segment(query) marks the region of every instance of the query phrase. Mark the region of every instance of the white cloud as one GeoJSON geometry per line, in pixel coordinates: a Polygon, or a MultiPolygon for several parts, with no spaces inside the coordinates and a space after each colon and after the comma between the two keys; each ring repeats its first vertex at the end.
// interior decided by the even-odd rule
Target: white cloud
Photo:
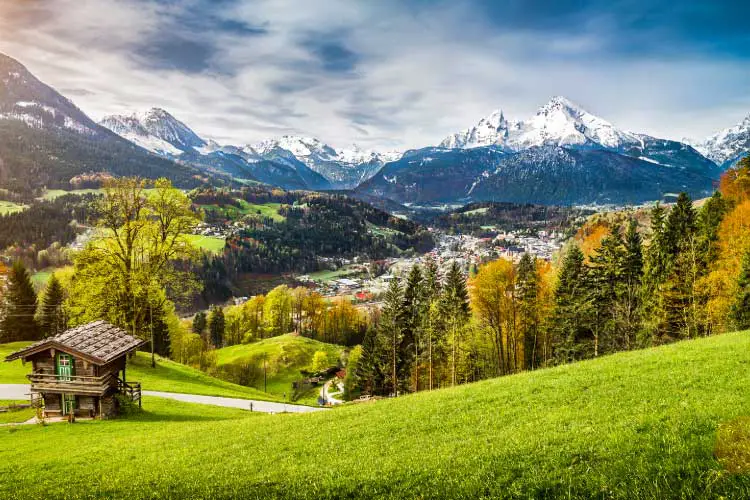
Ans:
{"type": "Polygon", "coordinates": [[[43,81],[70,94],[79,106],[95,118],[155,106],[163,106],[202,135],[225,143],[243,144],[286,133],[310,134],[339,147],[353,143],[383,149],[419,147],[439,142],[445,135],[470,125],[499,107],[508,115],[524,119],[553,95],[563,94],[620,127],[671,138],[702,137],[738,121],[750,111],[750,99],[742,89],[750,85],[750,70],[731,62],[688,56],[671,60],[607,54],[602,34],[588,25],[575,34],[542,33],[491,26],[466,2],[451,2],[418,9],[396,1],[382,2],[265,0],[214,10],[214,15],[266,29],[265,35],[247,36],[228,30],[195,32],[190,39],[218,47],[210,68],[200,73],[143,66],[138,49],[145,41],[180,28],[175,19],[202,8],[199,0],[157,6],[139,1],[57,0],[34,4],[40,9],[25,15],[7,4],[0,5],[0,50],[20,60],[43,81]],[[357,55],[353,71],[326,72],[304,42],[312,37],[329,39],[357,55]]]}

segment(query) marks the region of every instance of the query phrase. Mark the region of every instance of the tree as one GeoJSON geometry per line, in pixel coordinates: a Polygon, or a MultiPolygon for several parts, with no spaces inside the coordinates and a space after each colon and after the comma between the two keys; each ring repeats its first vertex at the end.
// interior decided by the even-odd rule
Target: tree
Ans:
{"type": "Polygon", "coordinates": [[[735,324],[736,328],[742,330],[750,328],[750,251],[747,251],[743,259],[742,266],[737,282],[737,291],[735,299],[731,309],[731,316],[735,324]]]}
{"type": "Polygon", "coordinates": [[[638,230],[638,222],[634,219],[630,219],[624,238],[624,251],[621,274],[622,286],[622,293],[620,302],[621,316],[623,323],[622,327],[623,343],[621,347],[625,349],[632,349],[641,324],[641,293],[644,269],[642,240],[638,230]]]}
{"type": "Polygon", "coordinates": [[[64,296],[64,291],[60,282],[56,275],[52,274],[47,284],[43,294],[39,312],[38,323],[43,337],[48,337],[56,335],[65,330],[66,326],[65,316],[63,308],[64,296]]]}
{"type": "Polygon", "coordinates": [[[624,251],[619,231],[615,226],[610,233],[601,240],[601,244],[591,257],[587,274],[588,282],[588,295],[587,312],[591,312],[589,328],[593,335],[593,356],[597,356],[602,352],[611,352],[618,349],[619,345],[623,344],[619,332],[619,300],[621,296],[621,292],[624,251]]]}
{"type": "Polygon", "coordinates": [[[446,276],[445,283],[441,297],[441,304],[440,308],[443,321],[451,335],[450,339],[451,347],[451,385],[456,385],[457,365],[457,358],[459,347],[460,335],[468,320],[469,316],[469,298],[466,283],[466,279],[457,262],[453,261],[446,276]]]}
{"type": "Polygon", "coordinates": [[[405,361],[402,367],[404,371],[399,378],[407,378],[409,370],[413,367],[414,377],[412,388],[415,392],[419,390],[419,373],[420,347],[427,309],[425,297],[425,292],[421,268],[415,264],[408,275],[405,288],[401,319],[403,326],[403,338],[401,348],[401,358],[405,361]]]}
{"type": "Polygon", "coordinates": [[[219,307],[213,307],[208,320],[209,333],[212,344],[217,348],[223,347],[225,331],[225,317],[223,308],[219,307]]]}
{"type": "Polygon", "coordinates": [[[350,401],[357,397],[360,394],[362,389],[361,382],[359,378],[360,370],[360,364],[362,360],[363,348],[361,344],[352,349],[348,357],[346,368],[346,374],[344,378],[344,396],[345,400],[350,401]]]}
{"type": "Polygon", "coordinates": [[[311,371],[314,373],[318,373],[322,372],[326,370],[330,367],[330,363],[328,358],[328,354],[324,351],[316,351],[313,356],[312,360],[311,371]]]}
{"type": "Polygon", "coordinates": [[[20,261],[15,261],[8,275],[7,291],[5,295],[4,311],[0,323],[0,338],[3,342],[26,341],[37,340],[41,338],[41,332],[35,318],[37,299],[29,273],[20,261]]]}
{"type": "Polygon", "coordinates": [[[401,364],[400,349],[403,336],[401,317],[403,301],[403,291],[397,279],[392,279],[386,292],[380,320],[378,327],[378,350],[384,355],[381,359],[381,364],[384,368],[385,382],[390,388],[394,396],[398,396],[399,384],[398,374],[401,364]]]}
{"type": "Polygon", "coordinates": [[[205,311],[199,311],[194,315],[192,323],[192,332],[202,337],[206,330],[207,324],[207,317],[205,311]]]}
{"type": "Polygon", "coordinates": [[[99,237],[93,240],[75,259],[74,266],[75,272],[66,304],[71,324],[79,324],[98,319],[104,319],[145,339],[150,337],[150,316],[156,311],[169,309],[168,302],[187,300],[199,286],[186,263],[198,255],[188,239],[200,217],[191,210],[191,201],[183,192],[172,187],[170,181],[164,179],[156,180],[152,192],[146,192],[147,182],[137,178],[113,179],[104,187],[104,195],[97,203],[96,211],[102,215],[99,221],[99,237]]]}
{"type": "Polygon", "coordinates": [[[587,357],[591,351],[592,337],[589,327],[588,312],[588,278],[583,253],[577,245],[572,245],[564,256],[561,268],[558,274],[558,281],[554,294],[555,306],[553,316],[553,321],[555,336],[555,355],[559,362],[568,362],[587,357]]]}
{"type": "Polygon", "coordinates": [[[266,297],[264,303],[264,313],[263,313],[266,329],[272,336],[288,333],[293,330],[292,311],[293,306],[291,293],[286,285],[281,285],[274,288],[266,297]]]}
{"type": "Polygon", "coordinates": [[[435,345],[440,337],[439,332],[443,331],[439,326],[439,300],[441,292],[441,285],[439,271],[437,264],[432,256],[428,256],[425,263],[424,292],[424,298],[427,310],[425,316],[426,325],[424,325],[425,331],[425,339],[427,344],[428,370],[428,389],[432,390],[433,386],[434,374],[435,345]]]}
{"type": "Polygon", "coordinates": [[[539,301],[541,279],[538,272],[536,258],[532,258],[528,253],[524,253],[517,267],[517,277],[516,282],[519,305],[519,334],[523,341],[523,356],[525,369],[535,369],[540,365],[541,357],[540,341],[541,335],[541,313],[539,301]]]}

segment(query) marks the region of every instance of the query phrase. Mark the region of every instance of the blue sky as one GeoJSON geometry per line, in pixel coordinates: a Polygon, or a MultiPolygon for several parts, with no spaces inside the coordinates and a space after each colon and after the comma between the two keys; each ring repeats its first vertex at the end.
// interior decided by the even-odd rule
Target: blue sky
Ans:
{"type": "Polygon", "coordinates": [[[466,0],[441,1],[419,0],[0,0],[0,50],[27,65],[38,77],[63,92],[94,118],[160,105],[203,135],[224,143],[245,144],[284,134],[313,135],[340,148],[355,143],[375,149],[401,149],[438,143],[447,134],[466,127],[498,108],[508,116],[525,119],[554,95],[563,95],[622,128],[669,138],[699,138],[732,125],[750,113],[750,2],[718,1],[466,0]]]}

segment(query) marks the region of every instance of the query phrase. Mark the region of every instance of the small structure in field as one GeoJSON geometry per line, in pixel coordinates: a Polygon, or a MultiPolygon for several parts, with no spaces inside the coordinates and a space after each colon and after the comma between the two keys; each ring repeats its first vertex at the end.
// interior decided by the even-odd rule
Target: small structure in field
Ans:
{"type": "Polygon", "coordinates": [[[126,382],[127,355],[145,343],[121,329],[103,321],[97,321],[68,330],[60,334],[35,343],[6,357],[7,362],[20,359],[24,362],[31,361],[33,368],[31,374],[27,376],[31,383],[31,394],[40,396],[44,401],[45,416],[69,415],[106,418],[116,415],[119,409],[116,395],[121,394],[140,405],[141,395],[140,383],[126,382]]]}

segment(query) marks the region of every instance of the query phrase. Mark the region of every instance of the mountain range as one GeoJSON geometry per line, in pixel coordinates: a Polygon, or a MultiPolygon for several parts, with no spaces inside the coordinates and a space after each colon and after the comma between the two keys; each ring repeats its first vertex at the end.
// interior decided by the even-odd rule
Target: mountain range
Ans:
{"type": "Polygon", "coordinates": [[[362,197],[381,197],[408,204],[441,202],[494,201],[579,204],[598,203],[635,203],[653,200],[684,190],[697,197],[711,192],[721,172],[739,160],[750,148],[750,116],[737,125],[700,142],[690,144],[622,130],[563,97],[554,97],[527,120],[509,119],[502,110],[495,111],[472,127],[448,136],[437,145],[409,151],[380,153],[358,149],[337,149],[314,138],[289,135],[252,144],[224,146],[201,136],[164,109],[155,108],[145,112],[108,116],[96,124],[72,102],[34,77],[22,64],[0,54],[0,186],[13,189],[41,187],[68,187],[72,179],[83,174],[105,172],[114,175],[168,176],[184,187],[207,182],[259,182],[291,189],[347,189],[362,197]]]}

